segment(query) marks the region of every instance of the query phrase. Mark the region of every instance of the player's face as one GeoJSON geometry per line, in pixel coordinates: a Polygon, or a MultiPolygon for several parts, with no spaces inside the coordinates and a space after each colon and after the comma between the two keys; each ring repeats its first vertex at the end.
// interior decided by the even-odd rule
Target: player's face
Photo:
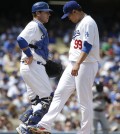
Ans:
{"type": "Polygon", "coordinates": [[[38,16],[38,20],[40,20],[40,22],[45,23],[47,23],[49,21],[50,13],[48,12],[38,12],[40,13],[36,16],[38,16]]]}
{"type": "Polygon", "coordinates": [[[74,23],[76,23],[76,15],[74,9],[68,16],[69,20],[74,23]]]}

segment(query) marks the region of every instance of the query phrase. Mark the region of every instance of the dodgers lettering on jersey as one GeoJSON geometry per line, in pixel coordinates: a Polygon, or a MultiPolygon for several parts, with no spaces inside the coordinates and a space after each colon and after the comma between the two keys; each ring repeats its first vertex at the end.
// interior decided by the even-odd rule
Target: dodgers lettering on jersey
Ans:
{"type": "Polygon", "coordinates": [[[75,31],[74,31],[70,45],[69,56],[69,60],[72,61],[77,61],[78,57],[79,57],[83,47],[84,42],[87,41],[90,45],[91,43],[92,47],[87,57],[84,62],[95,62],[100,60],[99,53],[99,35],[97,25],[93,19],[88,15],[86,15],[76,26],[75,31]]]}

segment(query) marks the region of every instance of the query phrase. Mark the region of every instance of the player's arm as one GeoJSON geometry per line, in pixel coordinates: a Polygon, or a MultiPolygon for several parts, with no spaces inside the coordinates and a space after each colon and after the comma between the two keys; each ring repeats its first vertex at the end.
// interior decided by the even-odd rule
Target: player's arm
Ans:
{"type": "Polygon", "coordinates": [[[26,58],[24,62],[27,64],[31,64],[33,59],[32,53],[28,45],[27,41],[23,38],[19,36],[18,35],[17,40],[19,46],[26,55],[28,58],[26,58]]]}
{"type": "Polygon", "coordinates": [[[83,45],[80,56],[79,57],[76,63],[76,64],[80,65],[86,58],[90,51],[92,47],[92,45],[86,41],[84,41],[83,45]]]}
{"type": "Polygon", "coordinates": [[[83,42],[81,51],[80,55],[78,59],[73,67],[71,74],[74,76],[77,76],[78,75],[78,71],[81,63],[85,60],[90,51],[92,47],[94,38],[94,34],[92,33],[95,33],[94,29],[94,25],[93,25],[90,23],[86,23],[84,28],[83,37],[83,42]]]}
{"type": "Polygon", "coordinates": [[[80,55],[78,59],[73,67],[72,72],[71,70],[71,74],[74,76],[77,76],[78,75],[78,71],[80,67],[80,65],[86,58],[90,51],[92,47],[92,45],[86,41],[84,41],[83,47],[81,51],[80,55]]]}

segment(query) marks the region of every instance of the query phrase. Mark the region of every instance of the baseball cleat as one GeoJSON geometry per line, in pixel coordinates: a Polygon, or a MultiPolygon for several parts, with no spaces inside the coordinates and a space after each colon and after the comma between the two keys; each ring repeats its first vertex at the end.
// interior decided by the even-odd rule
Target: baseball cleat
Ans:
{"type": "Polygon", "coordinates": [[[28,126],[29,131],[33,134],[51,134],[48,130],[40,126],[35,125],[32,125],[28,126]]]}

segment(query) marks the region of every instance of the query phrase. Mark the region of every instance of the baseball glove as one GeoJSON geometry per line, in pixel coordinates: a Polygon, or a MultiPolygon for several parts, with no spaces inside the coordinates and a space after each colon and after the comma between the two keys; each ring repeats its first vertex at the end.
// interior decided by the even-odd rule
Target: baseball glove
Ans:
{"type": "Polygon", "coordinates": [[[63,70],[62,65],[62,64],[55,62],[51,60],[48,60],[45,66],[46,71],[49,77],[52,78],[50,77],[55,77],[60,76],[63,70]]]}

